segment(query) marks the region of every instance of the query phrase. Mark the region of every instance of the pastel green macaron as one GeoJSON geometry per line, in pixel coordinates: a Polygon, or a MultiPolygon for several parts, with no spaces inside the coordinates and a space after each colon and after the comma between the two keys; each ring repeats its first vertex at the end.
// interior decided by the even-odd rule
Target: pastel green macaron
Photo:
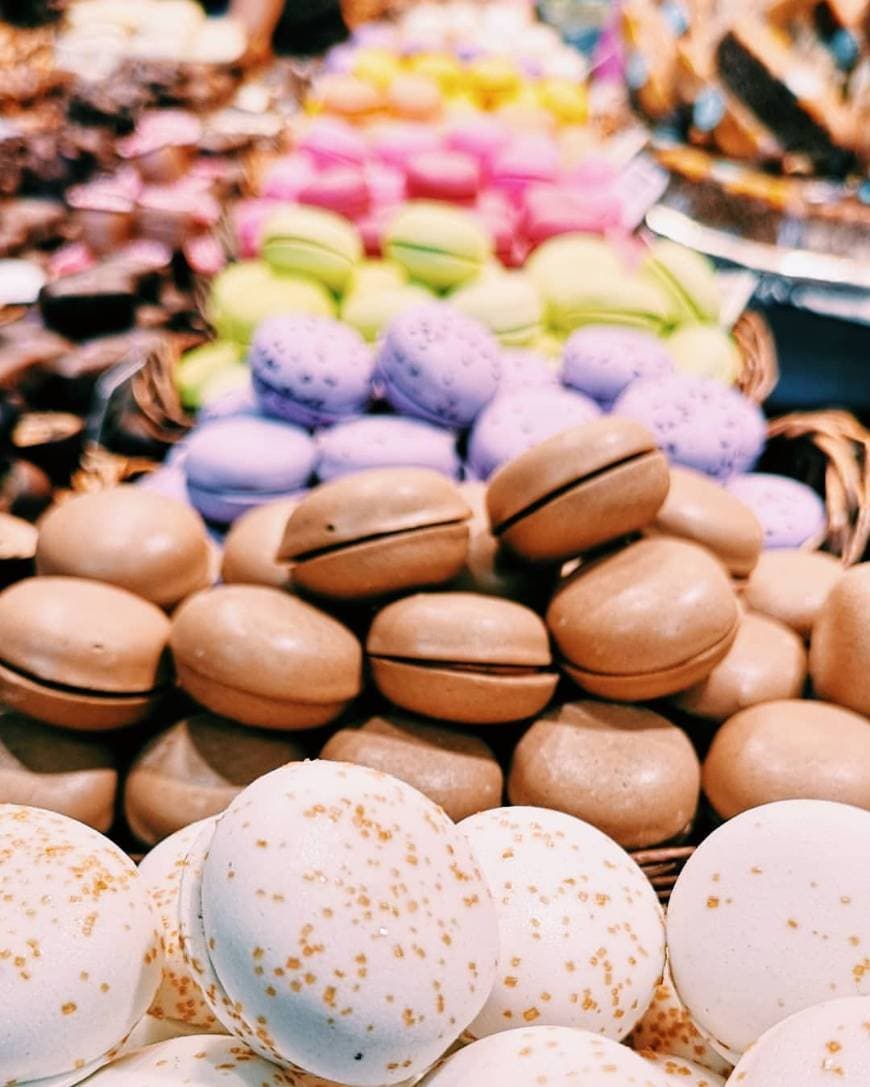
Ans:
{"type": "Polygon", "coordinates": [[[656,285],[640,276],[623,271],[618,274],[599,272],[589,269],[576,269],[550,285],[549,292],[544,295],[549,324],[556,332],[567,333],[589,324],[605,324],[626,326],[648,330],[656,334],[664,333],[671,325],[672,311],[666,296],[656,285]]]}
{"type": "Polygon", "coordinates": [[[262,261],[246,261],[230,265],[213,280],[207,309],[209,320],[216,330],[218,337],[244,346],[248,345],[258,324],[267,317],[290,313],[330,317],[335,315],[335,301],[328,291],[319,281],[299,275],[280,275],[262,261]]]}
{"type": "Polygon", "coordinates": [[[374,290],[390,289],[405,286],[408,282],[408,275],[406,270],[398,264],[390,261],[380,260],[365,260],[356,266],[353,270],[346,287],[346,294],[374,290]]]}
{"type": "Polygon", "coordinates": [[[624,272],[623,265],[612,247],[603,239],[584,234],[572,233],[551,238],[538,247],[529,257],[524,268],[525,273],[535,282],[542,295],[546,297],[552,287],[568,275],[572,275],[578,272],[593,275],[617,276],[624,272]]]}
{"type": "Polygon", "coordinates": [[[386,255],[406,269],[412,278],[436,290],[446,290],[467,282],[476,276],[492,251],[491,240],[477,218],[463,209],[435,202],[420,201],[408,204],[398,213],[388,228],[385,245],[386,255]]]}
{"type": "Polygon", "coordinates": [[[405,283],[396,286],[368,287],[353,290],[346,295],[340,310],[342,320],[356,329],[369,342],[376,341],[385,327],[392,319],[412,306],[433,301],[433,293],[421,285],[405,283]]]}
{"type": "Polygon", "coordinates": [[[478,281],[459,289],[449,297],[449,301],[467,315],[481,321],[505,346],[526,346],[536,339],[542,332],[543,307],[538,289],[530,278],[517,271],[478,281]]]}
{"type": "Polygon", "coordinates": [[[642,274],[663,289],[671,301],[673,309],[674,323],[679,324],[690,322],[713,323],[718,321],[721,307],[721,298],[713,264],[702,254],[667,240],[654,241],[641,266],[642,274]]]}
{"type": "Polygon", "coordinates": [[[236,343],[218,340],[193,349],[183,354],[175,370],[175,381],[183,407],[189,410],[197,410],[204,401],[203,392],[210,384],[226,371],[240,365],[243,352],[242,347],[236,343]]]}
{"type": "Polygon", "coordinates": [[[342,216],[320,208],[301,205],[292,205],[275,212],[265,223],[262,235],[262,255],[277,272],[305,275],[314,278],[336,293],[341,293],[345,288],[356,264],[362,259],[363,249],[362,240],[355,226],[342,216]]]}
{"type": "Polygon", "coordinates": [[[681,327],[667,339],[666,345],[677,369],[683,373],[715,379],[729,385],[736,383],[741,369],[741,356],[732,336],[718,325],[687,324],[681,327]]]}

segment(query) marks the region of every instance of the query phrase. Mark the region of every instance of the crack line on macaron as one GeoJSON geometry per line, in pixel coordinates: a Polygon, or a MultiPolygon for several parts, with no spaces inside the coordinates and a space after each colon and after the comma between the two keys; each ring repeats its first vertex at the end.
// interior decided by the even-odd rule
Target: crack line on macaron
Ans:
{"type": "Polygon", "coordinates": [[[139,699],[145,696],[151,696],[168,691],[173,685],[169,682],[164,683],[148,688],[118,691],[98,689],[73,685],[47,679],[0,658],[0,667],[38,686],[58,692],[110,700],[139,699]]]}

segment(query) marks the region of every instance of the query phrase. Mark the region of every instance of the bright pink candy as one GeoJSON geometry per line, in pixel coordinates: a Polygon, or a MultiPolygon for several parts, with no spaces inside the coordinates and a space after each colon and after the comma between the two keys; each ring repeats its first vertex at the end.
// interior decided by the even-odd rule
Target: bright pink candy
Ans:
{"type": "Polygon", "coordinates": [[[419,155],[438,149],[441,145],[441,139],[436,129],[429,124],[397,121],[382,124],[373,130],[371,140],[373,154],[382,161],[405,171],[411,161],[419,155]]]}
{"type": "Polygon", "coordinates": [[[358,218],[356,224],[362,238],[366,255],[372,258],[377,258],[381,256],[383,251],[383,240],[390,223],[398,210],[398,206],[381,206],[358,218]]]}
{"type": "Polygon", "coordinates": [[[488,175],[496,158],[511,143],[511,134],[506,125],[491,116],[473,115],[455,123],[447,134],[446,143],[449,148],[473,156],[477,161],[483,173],[488,175]]]}
{"type": "Polygon", "coordinates": [[[88,246],[80,242],[75,242],[63,246],[55,251],[51,256],[48,267],[49,278],[54,279],[76,274],[86,271],[96,263],[96,258],[88,246]]]}
{"type": "Polygon", "coordinates": [[[262,180],[261,195],[266,198],[295,202],[303,188],[317,175],[310,157],[303,154],[293,154],[280,159],[271,164],[262,180]]]}
{"type": "Polygon", "coordinates": [[[372,204],[377,206],[384,205],[394,205],[403,202],[406,196],[406,179],[403,171],[384,162],[372,161],[364,169],[372,204]]]}
{"type": "Polygon", "coordinates": [[[475,199],[479,191],[481,179],[479,165],[473,157],[458,151],[433,151],[420,155],[409,164],[407,177],[408,195],[413,198],[426,198],[460,202],[469,202],[475,199]]]}
{"type": "Polygon", "coordinates": [[[497,156],[492,166],[492,185],[519,202],[528,187],[535,184],[555,182],[559,169],[559,154],[555,142],[543,136],[531,136],[516,141],[497,156]]]}
{"type": "Polygon", "coordinates": [[[314,121],[298,143],[299,150],[308,154],[318,167],[360,166],[367,160],[368,150],[364,137],[350,124],[338,118],[322,117],[314,121]]]}
{"type": "Polygon", "coordinates": [[[280,202],[266,199],[246,199],[238,203],[233,210],[233,225],[240,256],[248,260],[260,254],[262,231],[265,223],[272,213],[280,206],[280,202]]]}
{"type": "Polygon", "coordinates": [[[202,129],[201,123],[195,115],[183,110],[149,110],[142,114],[136,127],[131,135],[118,141],[118,150],[122,157],[131,158],[145,155],[164,147],[177,146],[195,146],[201,137],[202,129]]]}
{"type": "Polygon", "coordinates": [[[619,175],[619,171],[611,161],[599,155],[590,155],[574,166],[566,172],[566,180],[573,185],[583,188],[610,185],[614,183],[619,175]]]}
{"type": "Polygon", "coordinates": [[[525,195],[524,229],[530,244],[534,247],[554,236],[570,232],[579,232],[603,234],[619,228],[622,216],[621,201],[611,189],[600,187],[583,190],[547,185],[531,187],[525,195]]]}
{"type": "Polygon", "coordinates": [[[481,193],[475,205],[475,209],[481,221],[492,237],[496,254],[503,264],[513,267],[521,265],[526,251],[519,236],[519,216],[512,202],[501,192],[494,190],[488,190],[481,193]]]}
{"type": "Polygon", "coordinates": [[[214,236],[206,234],[190,238],[184,243],[183,250],[184,255],[191,269],[197,274],[205,276],[214,276],[224,268],[227,262],[227,258],[219,242],[214,236]]]}
{"type": "Polygon", "coordinates": [[[364,215],[370,207],[371,199],[364,171],[358,167],[336,167],[317,174],[312,180],[301,189],[298,196],[299,202],[327,209],[354,219],[364,215]]]}

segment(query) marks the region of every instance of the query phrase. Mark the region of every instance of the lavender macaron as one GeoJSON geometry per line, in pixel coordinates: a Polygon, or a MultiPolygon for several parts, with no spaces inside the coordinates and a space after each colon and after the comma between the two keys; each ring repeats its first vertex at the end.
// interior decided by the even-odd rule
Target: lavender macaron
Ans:
{"type": "Polygon", "coordinates": [[[392,321],[383,340],[377,362],[378,376],[383,385],[386,398],[398,411],[424,419],[439,425],[457,428],[467,427],[497,392],[500,373],[500,348],[495,338],[483,325],[446,304],[428,303],[410,308],[392,321]]]}
{"type": "Polygon", "coordinates": [[[642,330],[606,325],[589,325],[574,332],[565,343],[563,358],[562,380],[567,385],[593,398],[607,409],[631,383],[639,378],[663,377],[673,372],[674,366],[672,359],[662,342],[655,335],[642,330]]]}
{"type": "Polygon", "coordinates": [[[295,495],[306,487],[315,467],[316,453],[313,439],[301,428],[273,419],[243,415],[213,421],[197,429],[187,441],[188,452],[184,462],[190,501],[206,520],[219,524],[229,524],[247,510],[271,500],[295,495]]]}
{"type": "Polygon", "coordinates": [[[360,335],[351,327],[329,318],[294,314],[269,318],[260,324],[253,338],[249,354],[253,385],[259,404],[266,414],[308,427],[327,425],[358,414],[366,407],[371,394],[373,360],[370,350],[360,335]]]}
{"type": "Polygon", "coordinates": [[[534,388],[521,388],[501,394],[488,405],[476,420],[470,436],[468,448],[468,468],[475,478],[485,480],[500,466],[560,431],[592,421],[602,413],[596,403],[582,394],[557,386],[534,388]]]}
{"type": "Polygon", "coordinates": [[[556,387],[559,383],[558,374],[547,358],[531,350],[515,348],[502,350],[499,384],[499,394],[522,388],[556,387]]]}
{"type": "Polygon", "coordinates": [[[766,434],[766,424],[760,408],[737,391],[714,379],[680,374],[673,374],[662,378],[641,378],[633,382],[614,404],[613,413],[640,421],[652,431],[660,447],[672,462],[701,471],[720,481],[750,469],[763,451],[766,434]]]}
{"type": "Polygon", "coordinates": [[[318,454],[318,478],[325,482],[353,472],[380,467],[416,467],[432,469],[452,478],[459,478],[461,464],[456,447],[456,436],[452,431],[421,420],[390,415],[370,415],[337,424],[318,433],[315,438],[318,454]]]}
{"type": "Polygon", "coordinates": [[[809,545],[820,545],[829,526],[824,502],[815,491],[804,483],[786,476],[759,472],[734,476],[726,485],[728,490],[753,510],[763,526],[765,549],[799,548],[809,545]]]}

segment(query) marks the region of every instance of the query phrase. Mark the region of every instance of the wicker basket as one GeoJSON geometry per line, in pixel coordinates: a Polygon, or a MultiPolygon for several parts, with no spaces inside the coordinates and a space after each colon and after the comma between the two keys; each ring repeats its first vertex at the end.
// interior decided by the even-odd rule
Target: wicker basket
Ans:
{"type": "Polygon", "coordinates": [[[655,890],[661,902],[666,905],[679,874],[686,861],[694,851],[695,845],[684,845],[634,851],[630,854],[644,872],[655,890]]]}
{"type": "Polygon", "coordinates": [[[767,322],[761,314],[747,310],[739,318],[732,331],[736,343],[741,356],[741,370],[736,383],[741,392],[756,403],[763,404],[777,385],[779,371],[775,343],[767,322]]]}

